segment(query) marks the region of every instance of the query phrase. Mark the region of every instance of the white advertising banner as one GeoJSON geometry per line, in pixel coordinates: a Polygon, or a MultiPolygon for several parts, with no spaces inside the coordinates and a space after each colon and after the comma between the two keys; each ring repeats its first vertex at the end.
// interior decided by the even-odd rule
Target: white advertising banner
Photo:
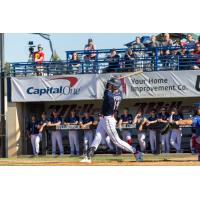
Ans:
{"type": "Polygon", "coordinates": [[[12,102],[28,102],[49,101],[53,101],[76,100],[89,100],[96,99],[96,74],[92,75],[72,75],[70,76],[66,75],[60,76],[38,77],[11,77],[11,98],[12,102]]]}
{"type": "MultiPolygon", "coordinates": [[[[141,74],[135,76],[131,76],[121,80],[122,85],[121,88],[123,94],[123,98],[128,98],[126,99],[135,98],[159,98],[182,97],[200,97],[200,70],[188,70],[186,71],[169,71],[149,72],[145,72],[141,74]]],[[[102,97],[104,89],[104,82],[110,78],[111,74],[102,74],[99,78],[97,90],[97,97],[100,98],[102,97]]],[[[129,74],[125,73],[123,74],[113,74],[111,75],[119,77],[124,76],[129,74]]]]}

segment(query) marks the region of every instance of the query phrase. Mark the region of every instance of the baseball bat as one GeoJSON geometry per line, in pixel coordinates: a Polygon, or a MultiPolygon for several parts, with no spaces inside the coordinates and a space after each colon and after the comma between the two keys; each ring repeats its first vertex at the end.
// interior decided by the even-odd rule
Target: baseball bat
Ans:
{"type": "Polygon", "coordinates": [[[137,71],[136,71],[124,76],[117,78],[120,79],[121,79],[133,76],[138,75],[143,73],[143,71],[141,70],[137,71]]]}

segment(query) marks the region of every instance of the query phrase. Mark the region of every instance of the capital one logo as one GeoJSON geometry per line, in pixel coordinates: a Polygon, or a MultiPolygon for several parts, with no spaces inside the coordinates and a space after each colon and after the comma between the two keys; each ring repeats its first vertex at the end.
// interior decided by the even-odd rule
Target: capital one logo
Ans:
{"type": "Polygon", "coordinates": [[[80,92],[80,88],[81,87],[77,88],[75,86],[78,81],[78,78],[74,77],[50,77],[48,81],[65,80],[61,82],[59,82],[59,86],[58,87],[58,83],[50,87],[49,86],[45,87],[40,87],[40,88],[32,86],[27,88],[26,92],[27,92],[28,95],[40,95],[38,96],[47,95],[57,94],[60,95],[60,94],[67,95],[78,95],[80,92]]]}

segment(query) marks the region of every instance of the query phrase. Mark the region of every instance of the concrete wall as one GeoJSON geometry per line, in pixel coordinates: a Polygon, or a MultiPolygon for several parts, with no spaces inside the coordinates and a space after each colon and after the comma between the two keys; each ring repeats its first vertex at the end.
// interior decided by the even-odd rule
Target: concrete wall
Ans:
{"type": "Polygon", "coordinates": [[[22,144],[24,133],[24,123],[23,114],[24,110],[23,107],[23,103],[9,103],[7,104],[6,121],[6,153],[7,157],[15,157],[22,154],[22,149],[23,145],[22,144]]]}

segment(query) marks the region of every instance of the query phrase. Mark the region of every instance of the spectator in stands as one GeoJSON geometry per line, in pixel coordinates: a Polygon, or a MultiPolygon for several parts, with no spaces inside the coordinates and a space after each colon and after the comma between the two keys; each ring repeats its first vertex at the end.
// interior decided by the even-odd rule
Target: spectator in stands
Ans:
{"type": "Polygon", "coordinates": [[[143,49],[145,48],[144,44],[141,43],[141,39],[140,37],[136,37],[135,41],[132,45],[132,47],[134,51],[135,59],[135,68],[139,70],[139,69],[142,70],[143,66],[143,61],[144,51],[143,49]]]}
{"type": "Polygon", "coordinates": [[[129,72],[127,71],[133,71],[134,65],[134,57],[135,57],[133,52],[131,48],[130,48],[126,51],[125,55],[124,60],[125,58],[125,69],[123,71],[129,72]]]}
{"type": "Polygon", "coordinates": [[[196,44],[200,44],[200,36],[199,36],[197,41],[196,44]]]}
{"type": "Polygon", "coordinates": [[[139,48],[140,49],[145,48],[144,44],[141,43],[141,38],[137,36],[134,43],[132,44],[132,48],[139,48]]]}
{"type": "Polygon", "coordinates": [[[34,52],[33,55],[33,60],[36,64],[36,75],[42,75],[44,70],[44,66],[43,68],[42,64],[44,60],[44,55],[45,55],[43,51],[43,48],[41,44],[39,44],[38,47],[38,51],[34,52]]]}
{"type": "Polygon", "coordinates": [[[96,56],[95,50],[95,46],[92,39],[90,37],[88,40],[88,44],[85,45],[84,50],[89,52],[86,52],[86,54],[84,58],[86,60],[95,60],[96,56]]]}
{"type": "Polygon", "coordinates": [[[170,70],[177,70],[179,63],[179,59],[177,54],[178,52],[178,50],[174,49],[171,51],[171,55],[168,56],[169,62],[170,70]]]}
{"type": "Polygon", "coordinates": [[[195,46],[195,49],[193,53],[191,54],[195,56],[194,62],[192,68],[192,69],[197,70],[195,69],[200,69],[200,44],[197,43],[195,46]]]}
{"type": "Polygon", "coordinates": [[[181,50],[177,52],[177,54],[179,58],[179,69],[184,70],[190,69],[190,62],[189,61],[191,60],[188,59],[187,52],[185,47],[181,47],[181,50]]]}
{"type": "Polygon", "coordinates": [[[73,71],[73,73],[78,73],[80,70],[80,60],[79,60],[77,52],[73,52],[72,57],[70,60],[70,66],[69,64],[70,68],[70,71],[73,71]]]}
{"type": "Polygon", "coordinates": [[[107,72],[116,72],[118,71],[120,67],[120,63],[119,60],[120,62],[120,57],[117,53],[116,49],[113,48],[110,53],[106,59],[109,63],[109,65],[107,69],[107,72]]]}
{"type": "Polygon", "coordinates": [[[165,33],[164,35],[163,42],[162,40],[161,45],[163,49],[161,52],[161,54],[160,58],[163,66],[165,67],[169,67],[169,58],[170,52],[169,48],[173,45],[173,42],[170,38],[170,37],[169,33],[165,33]]]}
{"type": "Polygon", "coordinates": [[[162,47],[169,47],[173,45],[173,42],[170,38],[170,34],[169,33],[165,33],[164,36],[163,40],[161,44],[162,47]]]}
{"type": "Polygon", "coordinates": [[[144,44],[141,43],[141,38],[137,36],[134,43],[132,44],[132,48],[137,50],[134,50],[135,55],[139,57],[144,54],[143,48],[145,48],[144,44]]]}
{"type": "Polygon", "coordinates": [[[157,40],[155,35],[152,35],[151,37],[151,41],[148,45],[148,47],[152,47],[150,48],[155,47],[160,47],[160,44],[157,40]]]}
{"type": "MultiPolygon", "coordinates": [[[[74,129],[75,130],[69,130],[69,137],[70,151],[70,155],[72,156],[76,155],[78,156],[80,152],[79,149],[79,137],[78,130],[74,129]]],[[[64,125],[78,125],[79,123],[79,118],[76,114],[75,110],[71,110],[70,115],[70,116],[65,119],[64,125]]]]}
{"type": "Polygon", "coordinates": [[[194,41],[191,34],[187,34],[187,40],[185,44],[184,45],[186,49],[190,52],[193,52],[194,51],[195,43],[195,39],[194,41]]]}

